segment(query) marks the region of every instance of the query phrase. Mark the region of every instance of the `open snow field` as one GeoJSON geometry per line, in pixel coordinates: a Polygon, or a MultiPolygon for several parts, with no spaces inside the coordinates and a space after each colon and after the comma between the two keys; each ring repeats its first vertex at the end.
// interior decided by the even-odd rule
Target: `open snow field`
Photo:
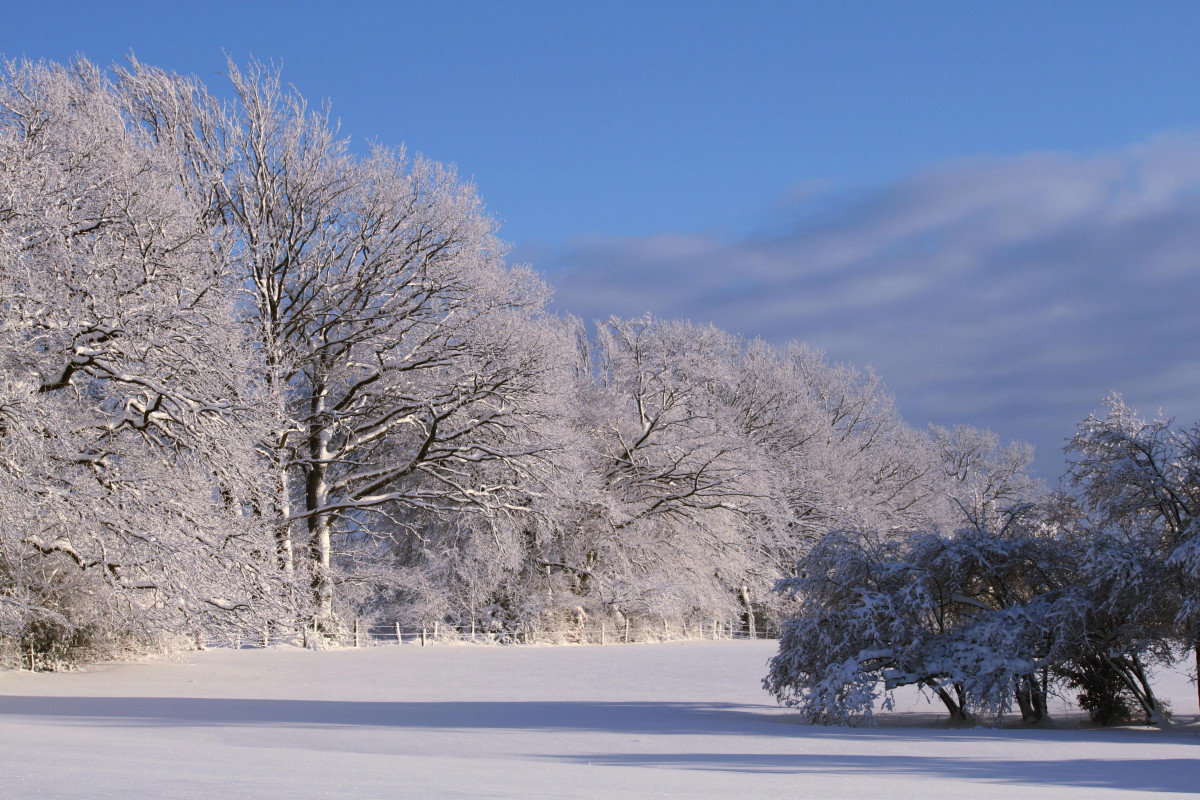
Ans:
{"type": "Polygon", "coordinates": [[[1082,728],[1064,720],[1061,730],[949,729],[937,722],[939,708],[907,695],[904,709],[873,730],[800,726],[787,711],[778,709],[758,685],[775,642],[722,641],[643,645],[552,647],[412,646],[317,652],[285,647],[262,650],[209,650],[172,661],[107,665],[71,674],[0,673],[0,798],[187,798],[430,797],[714,797],[727,798],[870,797],[973,800],[1001,797],[1088,798],[1154,796],[1200,792],[1200,727],[1194,689],[1182,674],[1161,675],[1160,683],[1183,724],[1171,730],[1082,728]]]}

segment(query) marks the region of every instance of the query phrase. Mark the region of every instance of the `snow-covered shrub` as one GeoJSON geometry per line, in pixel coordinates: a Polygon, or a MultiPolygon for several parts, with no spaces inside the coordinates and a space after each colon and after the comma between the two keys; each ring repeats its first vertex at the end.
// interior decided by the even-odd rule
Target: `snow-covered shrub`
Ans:
{"type": "Polygon", "coordinates": [[[764,684],[783,704],[797,708],[806,719],[815,722],[843,723],[869,719],[880,700],[887,707],[887,688],[920,681],[920,664],[920,649],[938,621],[928,586],[905,559],[905,542],[862,531],[833,531],[817,542],[797,564],[798,576],[780,581],[777,589],[792,596],[798,604],[794,616],[782,625],[778,655],[772,658],[764,684]]]}
{"type": "Polygon", "coordinates": [[[780,581],[779,590],[797,598],[797,615],[787,624],[765,685],[784,703],[798,707],[809,719],[838,722],[867,719],[890,688],[913,683],[937,693],[954,717],[998,718],[1016,704],[1027,722],[1045,717],[1047,694],[1055,682],[1077,690],[1079,703],[1100,723],[1130,718],[1136,711],[1157,725],[1169,716],[1153,692],[1149,671],[1197,647],[1197,520],[1200,516],[1200,429],[1176,430],[1167,419],[1145,422],[1116,398],[1110,398],[1108,417],[1083,421],[1069,449],[1074,459],[1068,477],[1079,493],[1040,499],[1021,471],[1028,458],[1018,450],[997,451],[992,438],[964,429],[934,431],[947,477],[955,528],[949,535],[934,529],[894,529],[885,533],[836,530],[825,535],[797,564],[798,576],[780,581]]]}
{"type": "Polygon", "coordinates": [[[874,532],[834,531],[822,538],[797,565],[798,577],[782,580],[778,588],[799,601],[796,616],[783,624],[779,654],[772,658],[765,688],[813,721],[842,723],[868,720],[877,706],[888,707],[888,692],[903,685],[916,685],[937,695],[955,719],[1000,717],[1017,701],[1030,722],[1045,715],[1045,680],[1039,676],[1051,646],[1045,603],[1038,597],[1027,601],[1026,572],[1046,543],[1027,536],[994,537],[969,528],[948,536],[926,531],[884,535],[874,532]]]}

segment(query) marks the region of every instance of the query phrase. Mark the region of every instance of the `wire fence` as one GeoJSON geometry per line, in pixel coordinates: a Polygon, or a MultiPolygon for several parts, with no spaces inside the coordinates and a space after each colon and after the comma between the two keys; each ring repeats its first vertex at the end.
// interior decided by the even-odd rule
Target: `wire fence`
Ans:
{"type": "MultiPolygon", "coordinates": [[[[711,619],[589,618],[572,621],[535,619],[517,627],[504,630],[486,630],[467,624],[456,625],[438,622],[426,627],[407,626],[397,622],[389,624],[359,619],[347,620],[339,631],[270,627],[257,634],[250,631],[217,637],[199,631],[181,636],[188,643],[183,646],[201,650],[213,647],[255,648],[285,643],[315,648],[333,647],[420,646],[467,643],[483,645],[551,645],[584,644],[607,645],[687,640],[776,639],[779,635],[778,626],[756,614],[756,621],[711,619]]],[[[35,650],[32,642],[24,643],[13,637],[0,636],[0,669],[55,671],[81,661],[113,659],[141,652],[158,652],[155,646],[139,645],[135,642],[98,649],[95,645],[75,646],[59,645],[46,652],[35,650]]]]}
{"type": "MultiPolygon", "coordinates": [[[[549,627],[533,624],[502,631],[487,631],[470,626],[439,623],[419,628],[393,624],[369,623],[356,619],[342,631],[304,631],[303,646],[330,645],[348,647],[367,647],[387,645],[406,645],[429,646],[442,643],[511,644],[545,645],[564,644],[594,644],[601,645],[685,640],[774,639],[778,637],[778,627],[768,624],[749,624],[744,620],[644,620],[627,618],[623,620],[601,620],[549,627]]],[[[269,643],[269,637],[264,636],[264,644],[269,643]]]]}

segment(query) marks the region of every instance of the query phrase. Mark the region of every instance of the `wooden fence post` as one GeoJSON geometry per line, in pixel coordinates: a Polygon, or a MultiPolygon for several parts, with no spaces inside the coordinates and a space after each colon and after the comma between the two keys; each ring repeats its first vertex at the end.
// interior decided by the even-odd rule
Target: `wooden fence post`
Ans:
{"type": "Polygon", "coordinates": [[[398,645],[402,643],[402,637],[401,628],[398,621],[394,623],[394,629],[398,645]]]}
{"type": "Polygon", "coordinates": [[[606,628],[604,620],[602,618],[601,623],[600,634],[600,643],[602,646],[606,644],[606,628]]]}
{"type": "Polygon", "coordinates": [[[426,629],[423,627],[421,630],[421,645],[422,647],[426,646],[426,629]]]}

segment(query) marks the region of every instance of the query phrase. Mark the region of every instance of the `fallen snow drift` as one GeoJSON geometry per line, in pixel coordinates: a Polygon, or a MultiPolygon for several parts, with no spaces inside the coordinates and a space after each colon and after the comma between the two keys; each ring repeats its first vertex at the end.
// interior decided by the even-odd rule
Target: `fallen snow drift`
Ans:
{"type": "Polygon", "coordinates": [[[1200,792],[1200,742],[1195,692],[1181,673],[1163,674],[1159,683],[1183,724],[1171,729],[1090,729],[1070,720],[1059,730],[948,728],[937,721],[939,708],[912,694],[901,698],[902,709],[873,730],[801,726],[786,710],[777,709],[759,685],[775,643],[722,641],[598,647],[393,647],[317,652],[284,647],[262,650],[217,650],[188,654],[184,661],[112,665],[66,674],[0,674],[0,797],[64,797],[295,798],[316,797],[885,797],[893,798],[1122,797],[1200,792]]]}

